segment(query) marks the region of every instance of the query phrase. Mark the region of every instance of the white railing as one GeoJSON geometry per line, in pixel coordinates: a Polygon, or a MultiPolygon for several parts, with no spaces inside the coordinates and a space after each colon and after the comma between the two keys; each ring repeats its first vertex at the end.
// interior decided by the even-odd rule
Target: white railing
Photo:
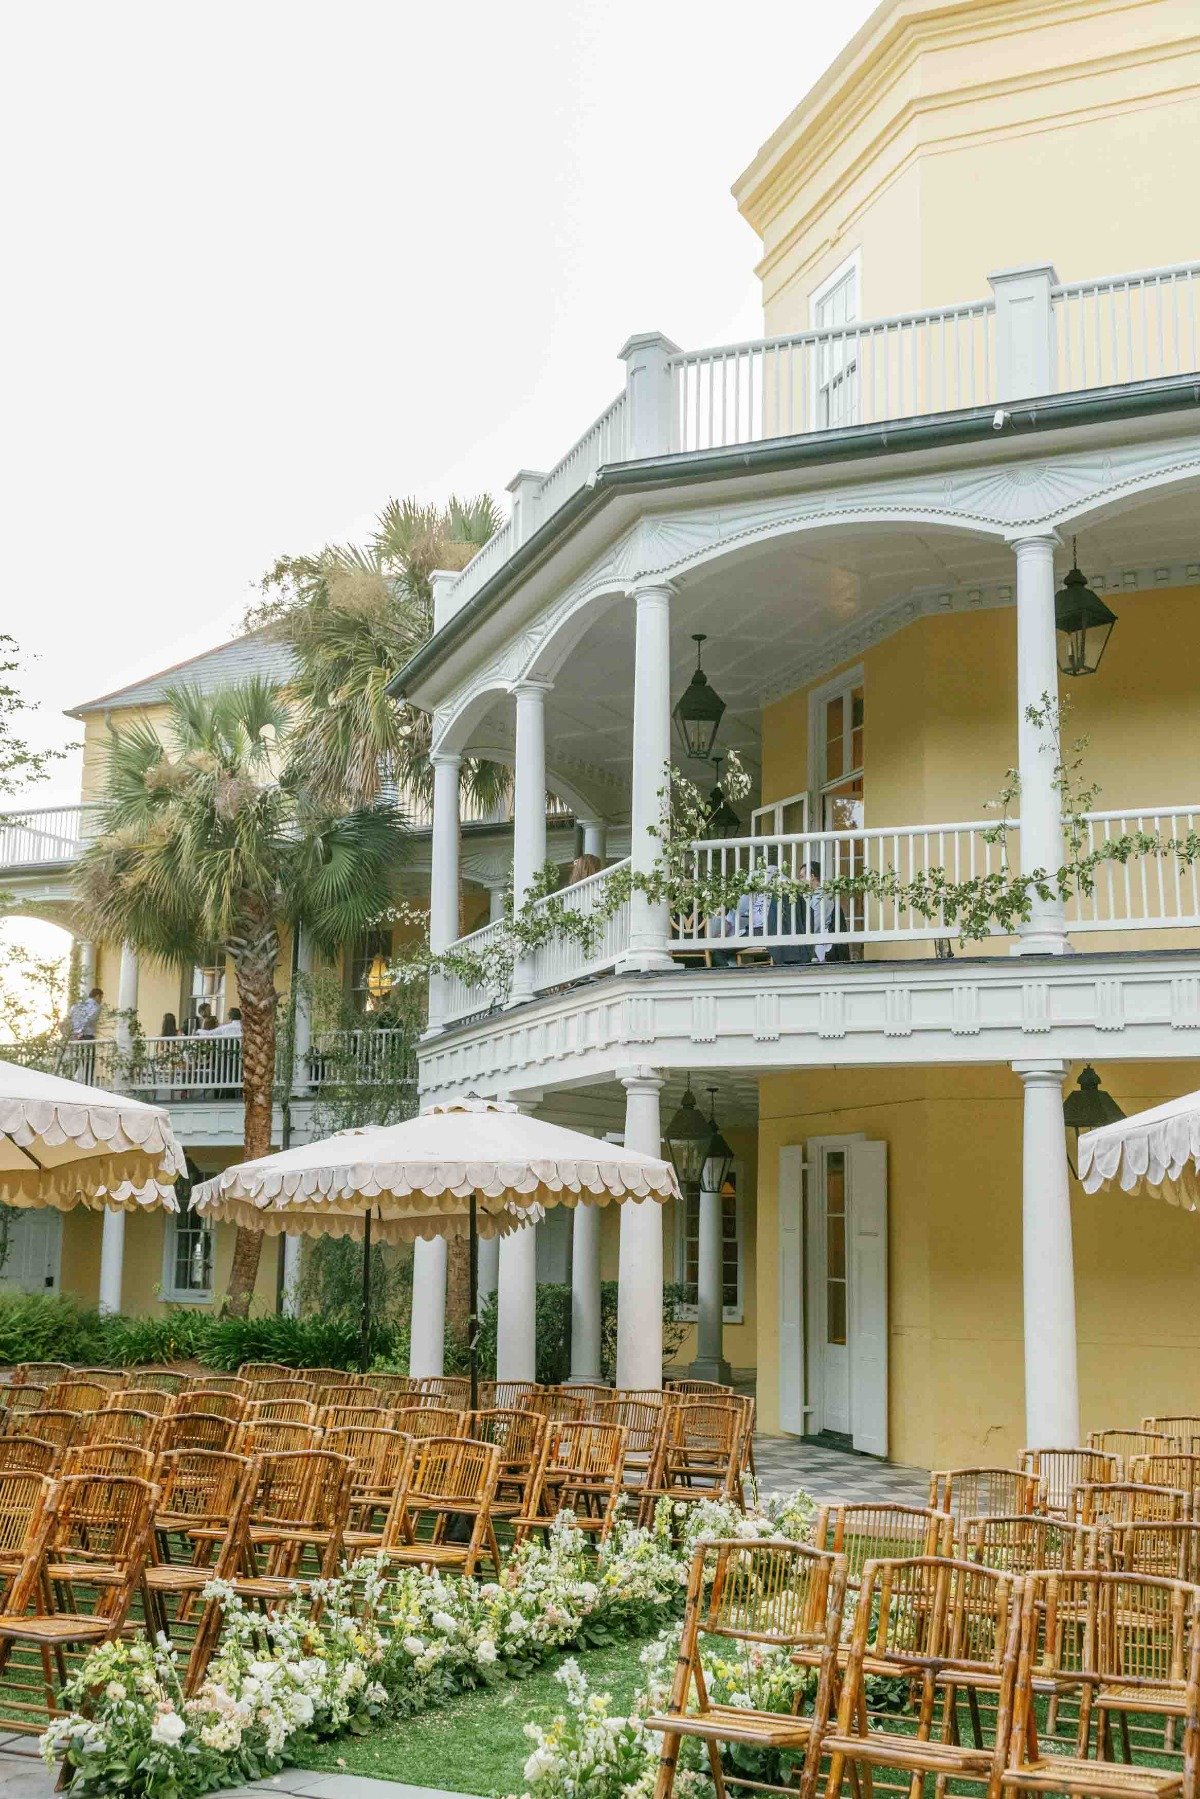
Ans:
{"type": "Polygon", "coordinates": [[[626,395],[623,390],[545,477],[538,490],[536,513],[539,524],[545,521],[569,498],[583,487],[594,472],[607,463],[622,460],[626,454],[626,395]]]}
{"type": "Polygon", "coordinates": [[[670,359],[673,373],[673,451],[696,451],[917,416],[990,403],[995,388],[994,304],[991,300],[682,354],[670,359]]]}
{"type": "Polygon", "coordinates": [[[1052,290],[1053,344],[1056,392],[1142,381],[1194,371],[1200,367],[1197,309],[1200,262],[1169,268],[1061,285],[1052,290]]]}
{"type": "MultiPolygon", "coordinates": [[[[470,982],[456,973],[442,974],[445,1016],[448,1023],[488,1010],[505,996],[480,984],[470,982]]],[[[504,930],[504,921],[497,920],[456,941],[452,947],[456,952],[470,956],[482,956],[490,946],[499,940],[504,930]]]]}
{"type": "MultiPolygon", "coordinates": [[[[595,940],[589,947],[562,932],[557,932],[535,951],[533,959],[534,989],[539,992],[590,976],[612,967],[629,946],[629,905],[626,901],[598,925],[595,940]]],[[[629,866],[627,859],[572,885],[553,897],[568,910],[584,918],[596,913],[606,889],[614,877],[629,866]]]]}
{"type": "MultiPolygon", "coordinates": [[[[240,1096],[242,1088],[242,1040],[238,1036],[184,1035],[141,1038],[127,1054],[112,1038],[64,1044],[55,1070],[65,1077],[116,1091],[158,1096],[163,1103],[184,1099],[240,1096]]],[[[294,1089],[301,1092],[349,1084],[374,1085],[408,1078],[411,1035],[398,1029],[368,1029],[324,1032],[295,1069],[294,1089]]]]}
{"type": "Polygon", "coordinates": [[[98,807],[75,805],[52,808],[29,808],[0,814],[0,870],[17,872],[31,869],[68,864],[76,860],[95,835],[98,823],[98,807]]]}
{"type": "MultiPolygon", "coordinates": [[[[1073,933],[1098,930],[1194,927],[1200,925],[1200,864],[1172,854],[1131,856],[1127,861],[1105,860],[1096,865],[1093,892],[1074,895],[1067,907],[1068,930],[1073,933]]],[[[1141,834],[1154,835],[1164,842],[1185,842],[1200,829],[1200,807],[1130,812],[1099,812],[1087,815],[1084,852],[1093,852],[1124,837],[1141,834]]]]}

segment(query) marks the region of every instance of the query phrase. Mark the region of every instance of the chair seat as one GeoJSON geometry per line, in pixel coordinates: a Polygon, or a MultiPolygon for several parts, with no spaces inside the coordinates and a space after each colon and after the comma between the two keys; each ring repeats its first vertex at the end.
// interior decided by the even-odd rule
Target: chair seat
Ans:
{"type": "Polygon", "coordinates": [[[101,1640],[116,1633],[112,1619],[97,1618],[79,1614],[65,1614],[21,1616],[0,1614],[0,1639],[48,1643],[101,1640]]]}
{"type": "Polygon", "coordinates": [[[1182,1791],[1182,1774],[1171,1770],[1077,1758],[1052,1756],[1005,1770],[1002,1776],[1002,1786],[1009,1789],[1063,1793],[1107,1793],[1128,1795],[1135,1799],[1168,1799],[1182,1791]]]}
{"type": "Polygon", "coordinates": [[[721,1742],[735,1741],[764,1748],[779,1748],[806,1745],[811,1735],[811,1721],[806,1718],[730,1706],[712,1705],[704,1713],[683,1715],[659,1714],[649,1716],[644,1721],[646,1728],[668,1734],[674,1734],[721,1742]]]}
{"type": "Polygon", "coordinates": [[[387,1559],[406,1565],[439,1566],[459,1566],[466,1560],[469,1544],[447,1544],[415,1543],[410,1545],[401,1545],[390,1547],[383,1552],[387,1559]]]}
{"type": "Polygon", "coordinates": [[[867,1735],[830,1735],[823,1743],[824,1754],[838,1752],[853,1760],[870,1760],[886,1767],[907,1767],[928,1768],[949,1773],[965,1770],[989,1771],[993,1758],[993,1751],[920,1738],[913,1735],[871,1730],[867,1735]]]}
{"type": "Polygon", "coordinates": [[[69,1583],[74,1582],[98,1585],[118,1585],[127,1578],[126,1571],[101,1564],[85,1561],[51,1561],[45,1570],[52,1580],[69,1583]]]}
{"type": "Polygon", "coordinates": [[[1180,1686],[1174,1683],[1149,1683],[1140,1685],[1115,1683],[1111,1685],[1102,1684],[1098,1690],[1095,1703],[1098,1708],[1130,1712],[1148,1711],[1157,1715],[1186,1716],[1186,1696],[1180,1686]]]}
{"type": "Polygon", "coordinates": [[[212,1567],[201,1567],[185,1564],[155,1564],[147,1567],[144,1573],[145,1584],[152,1590],[160,1592],[199,1592],[216,1576],[212,1567]]]}

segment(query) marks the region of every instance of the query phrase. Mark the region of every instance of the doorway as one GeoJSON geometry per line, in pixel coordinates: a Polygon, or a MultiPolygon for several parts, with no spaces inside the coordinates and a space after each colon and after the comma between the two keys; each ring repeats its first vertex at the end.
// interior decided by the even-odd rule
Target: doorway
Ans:
{"type": "Polygon", "coordinates": [[[62,1214],[52,1207],[7,1211],[7,1248],[0,1274],[0,1287],[31,1293],[59,1290],[61,1275],[62,1214]]]}

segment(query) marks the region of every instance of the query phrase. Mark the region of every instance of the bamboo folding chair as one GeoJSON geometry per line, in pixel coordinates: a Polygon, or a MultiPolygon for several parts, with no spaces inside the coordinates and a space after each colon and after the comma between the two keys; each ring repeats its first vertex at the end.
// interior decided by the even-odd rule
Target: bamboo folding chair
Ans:
{"type": "Polygon", "coordinates": [[[523,1408],[536,1413],[549,1423],[561,1421],[579,1421],[583,1419],[587,1408],[584,1398],[571,1389],[563,1387],[538,1387],[531,1393],[527,1394],[521,1402],[523,1408]]]}
{"type": "Polygon", "coordinates": [[[162,1419],[171,1415],[175,1407],[176,1401],[173,1395],[159,1390],[136,1387],[129,1387],[112,1394],[105,1410],[111,1412],[136,1411],[162,1419]]]}
{"type": "Polygon", "coordinates": [[[642,1493],[642,1524],[649,1524],[659,1498],[686,1503],[709,1499],[729,1500],[742,1504],[741,1475],[745,1450],[745,1410],[719,1401],[700,1399],[672,1400],[665,1404],[658,1451],[642,1493]]]}
{"type": "Polygon", "coordinates": [[[319,1412],[330,1408],[376,1406],[383,1404],[372,1391],[359,1384],[349,1382],[343,1377],[336,1382],[313,1383],[313,1401],[319,1412]]]}
{"type": "Polygon", "coordinates": [[[57,1383],[48,1389],[45,1399],[45,1409],[77,1412],[94,1412],[100,1410],[108,1401],[113,1389],[90,1380],[84,1380],[72,1377],[57,1383]]]}
{"type": "Polygon", "coordinates": [[[16,1364],[13,1371],[11,1386],[17,1387],[33,1384],[48,1386],[71,1376],[71,1368],[69,1364],[49,1361],[37,1362],[30,1361],[16,1364]]]}
{"type": "Polygon", "coordinates": [[[468,1414],[467,1430],[470,1440],[492,1444],[499,1453],[499,1470],[491,1507],[493,1519],[510,1519],[529,1513],[532,1509],[534,1486],[540,1466],[548,1422],[539,1414],[516,1407],[492,1407],[468,1414]]]}
{"type": "Polygon", "coordinates": [[[912,1793],[920,1795],[924,1777],[934,1775],[939,1793],[948,1779],[994,1783],[1007,1740],[1016,1678],[1023,1583],[1019,1577],[972,1562],[922,1557],[871,1561],[864,1566],[836,1724],[823,1743],[829,1762],[825,1799],[836,1799],[848,1763],[855,1790],[872,1791],[871,1770],[881,1767],[909,1774],[912,1793]],[[888,1727],[892,1720],[868,1718],[868,1683],[873,1676],[908,1679],[913,1690],[917,1726],[911,1734],[888,1727]],[[985,1745],[980,1696],[995,1700],[993,1744],[985,1745]],[[957,1706],[963,1696],[968,1700],[972,1742],[963,1743],[957,1706]],[[933,1734],[940,1701],[941,1719],[936,1741],[933,1734]]]}
{"type": "Polygon", "coordinates": [[[1190,1448],[1190,1439],[1200,1435],[1200,1415],[1185,1415],[1159,1415],[1145,1418],[1142,1422],[1142,1430],[1166,1435],[1176,1439],[1185,1450],[1190,1448]]]}
{"type": "Polygon", "coordinates": [[[352,1423],[327,1429],[323,1443],[324,1448],[349,1460],[352,1468],[350,1517],[345,1539],[347,1550],[356,1552],[377,1548],[382,1538],[383,1524],[402,1479],[405,1457],[412,1439],[399,1430],[362,1423],[352,1423]]]}
{"type": "Polygon", "coordinates": [[[370,1375],[370,1384],[379,1395],[383,1403],[398,1407],[408,1399],[417,1397],[417,1382],[411,1377],[399,1374],[372,1371],[370,1375]]]}
{"type": "Polygon", "coordinates": [[[173,1369],[153,1366],[136,1367],[131,1372],[132,1384],[143,1390],[151,1390],[172,1395],[177,1395],[186,1389],[190,1380],[189,1376],[173,1369]]]}
{"type": "Polygon", "coordinates": [[[330,1405],[318,1409],[317,1420],[320,1427],[326,1431],[336,1428],[371,1428],[388,1430],[393,1428],[396,1414],[392,1408],[361,1404],[330,1405]]]}
{"type": "Polygon", "coordinates": [[[1132,1482],[1090,1484],[1076,1489],[1072,1495],[1072,1517],[1080,1523],[1101,1526],[1140,1522],[1178,1522],[1190,1517],[1191,1495],[1181,1490],[1132,1482]]]}
{"type": "Polygon", "coordinates": [[[478,1386],[479,1410],[509,1410],[522,1407],[527,1396],[539,1390],[539,1383],[527,1381],[479,1381],[478,1386]]]}
{"type": "Polygon", "coordinates": [[[26,1471],[50,1475],[56,1471],[62,1451],[54,1443],[32,1436],[13,1435],[0,1437],[0,1473],[26,1471]]]}
{"type": "Polygon", "coordinates": [[[612,1400],[613,1392],[611,1386],[603,1383],[573,1382],[559,1383],[547,1390],[559,1391],[575,1396],[582,1402],[585,1416],[593,1416],[597,1404],[612,1400]]]}
{"type": "Polygon", "coordinates": [[[129,1385],[131,1379],[129,1370],[120,1370],[109,1367],[81,1367],[73,1370],[69,1378],[98,1386],[108,1392],[117,1392],[129,1385]]]}
{"type": "Polygon", "coordinates": [[[305,1371],[277,1363],[265,1362],[248,1362],[239,1366],[238,1377],[244,1382],[255,1385],[264,1380],[283,1379],[298,1380],[303,1378],[305,1371]]]}
{"type": "Polygon", "coordinates": [[[469,1404],[470,1382],[466,1377],[422,1377],[416,1383],[418,1392],[422,1401],[432,1405],[454,1409],[463,1409],[469,1404]]]}
{"type": "Polygon", "coordinates": [[[238,1427],[230,1445],[234,1452],[244,1455],[299,1453],[318,1449],[323,1433],[318,1425],[274,1420],[263,1420],[258,1422],[248,1422],[238,1427]]]}
{"type": "Polygon", "coordinates": [[[21,1434],[37,1438],[52,1443],[61,1450],[83,1437],[90,1422],[90,1414],[47,1408],[21,1414],[21,1434]]]}
{"type": "MultiPolygon", "coordinates": [[[[1195,1794],[1200,1753],[1200,1589],[1182,1582],[1101,1570],[1031,1573],[1023,1598],[1019,1669],[1008,1758],[1000,1781],[1004,1790],[1155,1799],[1195,1794]],[[1078,1694],[1078,1719],[1073,1753],[1061,1753],[1040,1742],[1035,1697],[1038,1682],[1078,1694]],[[1183,1768],[1134,1763],[1131,1719],[1153,1717],[1168,1725],[1185,1721],[1183,1768]],[[1123,1760],[1113,1756],[1112,1719],[1120,1725],[1123,1760]]],[[[1156,1757],[1165,1753],[1161,1741],[1153,1745],[1156,1757]]]]}
{"type": "Polygon", "coordinates": [[[147,1412],[107,1409],[91,1415],[85,1432],[76,1441],[97,1444],[121,1442],[147,1448],[158,1448],[164,1421],[147,1412]]]}
{"type": "Polygon", "coordinates": [[[251,1393],[252,1384],[239,1375],[218,1373],[206,1369],[202,1375],[195,1377],[185,1386],[184,1393],[188,1394],[201,1389],[208,1391],[239,1395],[245,1398],[251,1393]]]}
{"type": "Polygon", "coordinates": [[[316,1407],[308,1399],[268,1398],[260,1399],[256,1397],[247,1404],[244,1421],[250,1425],[266,1422],[316,1424],[316,1407]]]}
{"type": "Polygon", "coordinates": [[[58,1490],[56,1483],[44,1472],[27,1468],[5,1468],[0,1471],[0,1611],[8,1605],[8,1598],[3,1589],[17,1574],[40,1527],[47,1505],[58,1490]]]}
{"type": "Polygon", "coordinates": [[[992,1568],[1021,1576],[1034,1570],[1090,1568],[1098,1565],[1102,1544],[1098,1528],[1040,1514],[995,1515],[965,1520],[961,1532],[962,1558],[992,1568]]]}
{"type": "Polygon", "coordinates": [[[105,1475],[110,1474],[131,1475],[147,1481],[154,1481],[159,1459],[155,1451],[132,1442],[111,1440],[102,1442],[89,1441],[71,1446],[63,1452],[59,1470],[62,1475],[105,1475]]]}
{"type": "Polygon", "coordinates": [[[152,1636],[160,1630],[169,1635],[172,1621],[168,1601],[175,1600],[175,1622],[187,1619],[192,1603],[213,1576],[213,1563],[230,1532],[247,1481],[250,1464],[240,1456],[203,1449],[183,1449],[166,1453],[162,1459],[160,1496],[155,1512],[151,1556],[143,1575],[144,1612],[147,1630],[152,1636]],[[181,1546],[185,1559],[171,1558],[172,1538],[181,1546]]]}
{"type": "Polygon", "coordinates": [[[514,1516],[514,1544],[521,1544],[534,1528],[547,1533],[559,1511],[570,1509],[579,1528],[603,1541],[609,1536],[622,1499],[624,1485],[625,1431],[618,1425],[575,1419],[548,1421],[541,1459],[531,1489],[531,1501],[528,1511],[514,1516]]]}
{"type": "Polygon", "coordinates": [[[161,1447],[166,1452],[188,1449],[202,1449],[214,1451],[235,1451],[241,1435],[242,1426],[238,1419],[207,1411],[190,1413],[177,1413],[163,1422],[160,1438],[161,1447]]]}
{"type": "Polygon", "coordinates": [[[499,1576],[501,1564],[490,1513],[500,1469],[500,1451],[493,1445],[456,1436],[417,1440],[410,1445],[400,1486],[387,1519],[378,1552],[389,1564],[453,1569],[472,1579],[485,1552],[499,1576]],[[459,1520],[470,1521],[469,1535],[449,1535],[449,1525],[459,1520]]]}
{"type": "Polygon", "coordinates": [[[819,1508],[811,1540],[817,1549],[841,1556],[845,1560],[847,1588],[856,1592],[867,1561],[903,1557],[948,1557],[953,1548],[953,1520],[947,1512],[892,1502],[861,1502],[846,1504],[824,1504],[819,1508]]]}
{"type": "Polygon", "coordinates": [[[1148,1485],[1172,1487],[1187,1492],[1191,1497],[1194,1512],[1200,1492],[1200,1455],[1188,1452],[1176,1452],[1167,1454],[1156,1454],[1135,1458],[1130,1467],[1128,1477],[1130,1481],[1148,1485]]]}
{"type": "Polygon", "coordinates": [[[712,1395],[735,1395],[735,1390],[730,1384],[698,1379],[683,1378],[664,1381],[664,1390],[682,1397],[689,1396],[694,1397],[712,1395]]]}
{"type": "Polygon", "coordinates": [[[661,1395],[656,1403],[644,1399],[614,1398],[609,1390],[609,1397],[595,1403],[591,1409],[592,1421],[620,1426],[626,1433],[625,1460],[623,1490],[626,1496],[640,1504],[659,1450],[664,1413],[661,1395]]]}
{"type": "Polygon", "coordinates": [[[179,1395],[175,1402],[173,1416],[177,1418],[202,1413],[219,1416],[240,1423],[245,1415],[246,1401],[241,1394],[231,1390],[212,1388],[206,1385],[189,1389],[179,1395]]]}
{"type": "Polygon", "coordinates": [[[792,1751],[804,1765],[798,1793],[806,1799],[815,1785],[821,1744],[832,1701],[835,1655],[844,1601],[845,1565],[841,1558],[807,1547],[780,1541],[716,1541],[698,1546],[692,1557],[680,1647],[666,1711],[646,1717],[645,1727],[663,1735],[654,1799],[671,1799],[681,1741],[687,1737],[704,1742],[718,1799],[729,1785],[776,1793],[782,1789],[722,1767],[721,1744],[784,1754],[792,1751]],[[712,1642],[713,1653],[751,1643],[816,1662],[820,1669],[812,1712],[806,1717],[712,1702],[704,1651],[712,1642]]]}
{"type": "Polygon", "coordinates": [[[993,1515],[1029,1514],[1038,1509],[1038,1481],[1026,1471],[995,1467],[983,1467],[935,1471],[930,1478],[930,1507],[951,1513],[959,1529],[966,1518],[993,1515]]]}
{"type": "Polygon", "coordinates": [[[42,1408],[45,1403],[45,1396],[53,1382],[44,1384],[33,1382],[18,1384],[14,1382],[0,1390],[0,1403],[3,1409],[0,1419],[0,1425],[5,1431],[17,1427],[13,1421],[29,1411],[42,1408]]]}
{"type": "Polygon", "coordinates": [[[1110,1563],[1114,1570],[1134,1575],[1148,1575],[1200,1584],[1200,1522],[1192,1521],[1117,1523],[1108,1528],[1110,1563]]]}
{"type": "Polygon", "coordinates": [[[1072,1489],[1082,1485],[1118,1481],[1123,1477],[1119,1457],[1103,1452],[1072,1447],[1023,1450],[1020,1459],[1022,1469],[1031,1475],[1041,1488],[1036,1507],[1061,1516],[1068,1516],[1072,1489]]]}
{"type": "Polygon", "coordinates": [[[1088,1433],[1088,1448],[1117,1456],[1122,1464],[1119,1479],[1126,1479],[1130,1463],[1136,1456],[1176,1452],[1187,1448],[1187,1443],[1166,1434],[1138,1429],[1107,1429],[1088,1433]]]}
{"type": "Polygon", "coordinates": [[[464,1436],[466,1432],[468,1413],[452,1408],[421,1404],[414,1407],[406,1408],[400,1416],[399,1421],[404,1431],[415,1439],[424,1439],[432,1437],[464,1436]]]}
{"type": "Polygon", "coordinates": [[[250,1399],[254,1405],[277,1402],[314,1404],[317,1389],[314,1383],[306,1380],[264,1379],[256,1382],[250,1399]]]}

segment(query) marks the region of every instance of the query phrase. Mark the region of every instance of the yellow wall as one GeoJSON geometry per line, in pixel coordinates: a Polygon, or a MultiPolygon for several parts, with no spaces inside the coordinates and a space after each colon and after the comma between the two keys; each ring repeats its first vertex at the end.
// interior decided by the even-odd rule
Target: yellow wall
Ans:
{"type": "Polygon", "coordinates": [[[1195,250],[1189,210],[1176,197],[1189,189],[1200,122],[1200,40],[1193,0],[887,0],[734,184],[739,208],[763,240],[762,276],[766,331],[776,334],[809,326],[809,294],[854,251],[862,251],[861,317],[875,317],[988,296],[988,274],[1017,264],[1052,260],[1064,281],[1189,261],[1195,250]]]}
{"type": "MultiPolygon", "coordinates": [[[[758,1411],[763,1429],[778,1429],[778,1168],[780,1148],[822,1136],[859,1133],[888,1142],[889,1242],[890,1448],[892,1459],[924,1467],[1008,1463],[1022,1446],[1023,1384],[1021,1285],[1021,1084],[1007,1067],[808,1071],[762,1077],[760,1088],[758,1228],[759,1308],[758,1411]]],[[[1136,1425],[1149,1412],[1194,1409],[1197,1355],[1200,1350],[1200,1219],[1156,1200],[1085,1194],[1072,1183],[1082,1429],[1136,1425]]],[[[1102,1082],[1126,1112],[1138,1111],[1200,1085],[1200,1064],[1102,1064],[1102,1082]]]]}

